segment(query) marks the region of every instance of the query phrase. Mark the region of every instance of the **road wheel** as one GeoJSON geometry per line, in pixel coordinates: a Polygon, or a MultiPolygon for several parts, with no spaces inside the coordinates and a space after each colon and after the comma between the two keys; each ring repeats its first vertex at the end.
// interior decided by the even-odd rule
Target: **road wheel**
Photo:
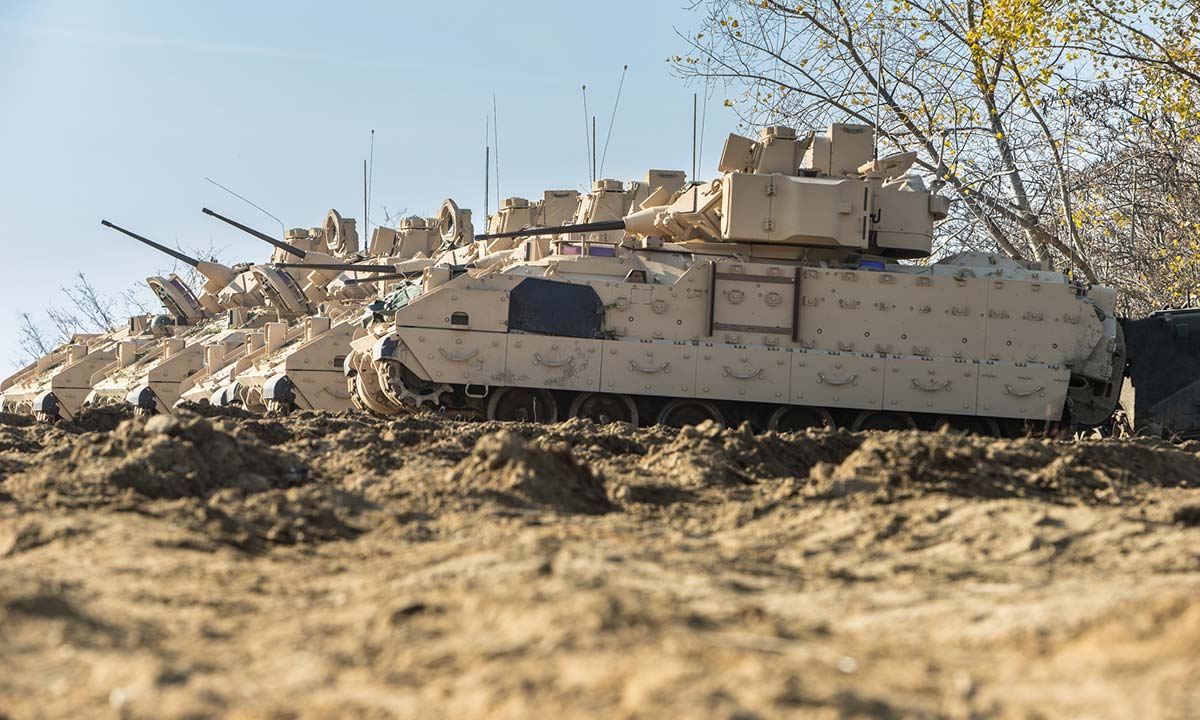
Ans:
{"type": "Polygon", "coordinates": [[[811,428],[816,429],[836,429],[835,421],[829,412],[823,408],[799,406],[781,406],[772,413],[767,425],[768,429],[780,432],[796,432],[811,428]]]}
{"type": "Polygon", "coordinates": [[[853,431],[870,430],[909,430],[918,428],[915,420],[910,414],[902,412],[880,411],[871,411],[867,410],[859,414],[854,421],[851,428],[853,431]]]}
{"type": "Polygon", "coordinates": [[[656,423],[672,427],[679,428],[690,425],[698,425],[707,420],[711,420],[722,428],[726,427],[726,422],[719,408],[710,401],[695,399],[676,399],[667,403],[658,414],[656,423]]]}
{"type": "Polygon", "coordinates": [[[487,418],[491,420],[546,423],[556,422],[558,418],[558,408],[553,396],[548,390],[526,388],[511,387],[494,390],[487,407],[487,418]]]}
{"type": "Polygon", "coordinates": [[[973,435],[988,437],[999,437],[1001,433],[998,423],[992,418],[972,416],[949,415],[951,416],[939,416],[934,423],[934,429],[939,430],[944,428],[973,435]]]}
{"type": "Polygon", "coordinates": [[[616,422],[626,422],[637,428],[639,418],[636,405],[630,396],[589,392],[578,395],[572,403],[568,415],[572,417],[586,418],[598,424],[606,424],[616,422]]]}

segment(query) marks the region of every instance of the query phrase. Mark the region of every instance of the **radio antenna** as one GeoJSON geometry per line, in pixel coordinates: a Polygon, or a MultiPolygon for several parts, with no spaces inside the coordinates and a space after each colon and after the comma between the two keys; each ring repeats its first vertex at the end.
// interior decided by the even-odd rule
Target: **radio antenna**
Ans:
{"type": "Polygon", "coordinates": [[[493,140],[493,144],[495,161],[494,165],[495,169],[495,182],[498,200],[498,208],[499,206],[499,199],[502,198],[500,186],[500,179],[498,141],[498,117],[496,99],[495,93],[493,95],[493,118],[492,122],[493,140]]]}
{"type": "Polygon", "coordinates": [[[588,123],[589,115],[587,101],[586,83],[582,87],[583,105],[585,124],[585,150],[587,158],[588,173],[590,181],[594,180],[594,170],[592,164],[592,152],[590,134],[588,128],[588,123]]]}
{"type": "Polygon", "coordinates": [[[615,100],[606,137],[606,143],[601,157],[600,170],[600,174],[603,175],[603,170],[605,166],[606,158],[616,114],[618,109],[620,99],[624,80],[629,66],[626,64],[623,69],[619,84],[618,91],[615,100]]]}
{"type": "Polygon", "coordinates": [[[591,119],[592,123],[592,178],[594,184],[597,178],[596,167],[597,169],[596,160],[596,140],[597,136],[596,131],[596,117],[594,114],[591,119]]]}
{"type": "Polygon", "coordinates": [[[699,170],[702,169],[706,122],[707,109],[710,98],[709,84],[709,80],[706,76],[705,83],[705,89],[706,103],[705,107],[701,109],[700,120],[699,147],[695,172],[698,175],[699,170]]]}
{"type": "Polygon", "coordinates": [[[371,193],[373,189],[373,152],[375,131],[373,128],[370,133],[369,168],[369,175],[367,187],[367,204],[364,213],[364,225],[365,231],[368,235],[370,231],[369,210],[369,205],[371,193]]]}
{"type": "Polygon", "coordinates": [[[873,161],[878,164],[879,156],[879,144],[880,132],[879,128],[881,117],[881,87],[883,80],[883,26],[881,21],[878,27],[877,44],[877,64],[878,70],[875,85],[875,116],[873,146],[873,161]]]}
{"type": "Polygon", "coordinates": [[[208,177],[204,177],[203,179],[242,201],[276,221],[280,226],[282,232],[286,235],[286,229],[284,223],[279,218],[245,197],[235,192],[223,185],[208,177]]]}
{"type": "Polygon", "coordinates": [[[693,93],[693,132],[692,155],[692,168],[691,181],[696,183],[697,171],[697,125],[698,103],[697,94],[693,93]]]}
{"type": "Polygon", "coordinates": [[[490,205],[490,163],[491,151],[489,134],[490,130],[490,117],[485,115],[485,193],[484,216],[485,227],[490,205]]]}

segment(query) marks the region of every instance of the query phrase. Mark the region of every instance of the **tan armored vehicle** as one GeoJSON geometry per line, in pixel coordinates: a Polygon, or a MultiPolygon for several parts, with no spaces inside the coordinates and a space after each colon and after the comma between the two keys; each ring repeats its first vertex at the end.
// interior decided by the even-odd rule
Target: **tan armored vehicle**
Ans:
{"type": "MultiPolygon", "coordinates": [[[[498,268],[510,263],[540,258],[552,251],[550,237],[514,239],[511,234],[526,227],[548,225],[559,226],[569,221],[621,217],[638,198],[649,196],[644,183],[630,183],[628,189],[616,180],[605,180],[597,183],[591,194],[583,196],[572,190],[547,190],[541,200],[532,202],[519,196],[503,199],[497,212],[488,217],[486,225],[490,232],[473,241],[470,229],[452,219],[461,212],[451,199],[444,203],[435,222],[445,241],[441,252],[419,272],[403,278],[393,286],[380,288],[382,299],[369,304],[359,323],[360,327],[370,327],[396,298],[406,298],[420,291],[415,277],[450,277],[464,268],[498,268]]],[[[349,391],[356,406],[382,414],[392,414],[401,410],[381,395],[374,371],[359,372],[369,366],[369,357],[359,352],[350,358],[357,366],[346,369],[349,391]]],[[[683,172],[651,171],[649,177],[682,186],[683,172]]],[[[360,338],[368,333],[356,329],[354,338],[360,338]]]]}
{"type": "MultiPolygon", "coordinates": [[[[160,317],[150,325],[150,332],[125,333],[108,352],[90,356],[89,362],[71,368],[75,383],[66,392],[47,389],[35,398],[32,408],[43,420],[72,416],[81,404],[130,403],[143,413],[170,412],[189,379],[205,369],[223,366],[266,322],[296,323],[326,297],[318,272],[301,264],[241,265],[230,268],[215,262],[198,260],[103,220],[105,225],[196,268],[207,279],[198,298],[177,277],[148,279],[148,283],[174,318],[171,323],[160,317]]],[[[340,216],[331,211],[327,226],[337,222],[332,231],[340,233],[351,252],[357,248],[351,220],[348,233],[343,231],[340,216]]],[[[311,247],[325,240],[325,228],[291,232],[311,247]]],[[[308,248],[294,251],[313,260],[337,259],[308,248]]]]}
{"type": "MultiPolygon", "coordinates": [[[[226,356],[224,363],[189,379],[180,400],[242,406],[253,411],[302,409],[336,411],[354,408],[341,371],[365,303],[403,278],[418,274],[433,262],[430,256],[445,253],[473,236],[469,212],[452,207],[441,226],[434,220],[407,218],[396,228],[377,228],[368,247],[369,261],[331,258],[314,261],[313,249],[300,256],[305,270],[310,269],[305,288],[319,288],[323,296],[316,313],[296,324],[268,323],[260,335],[252,335],[245,351],[226,356]]],[[[342,252],[358,243],[353,221],[331,212],[324,229],[324,237],[339,236],[353,239],[331,251],[342,252]]],[[[282,243],[237,223],[240,228],[277,245],[283,252],[295,254],[294,242],[282,243]]],[[[277,262],[274,267],[298,267],[293,263],[277,262]]]]}
{"type": "Polygon", "coordinates": [[[238,279],[238,272],[219,263],[197,260],[104,222],[105,226],[112,227],[191,265],[205,277],[206,281],[198,297],[177,275],[147,278],[148,284],[169,314],[158,316],[137,316],[130,319],[127,325],[107,333],[76,335],[73,339],[0,383],[0,399],[8,411],[32,414],[43,420],[73,417],[88,399],[97,379],[115,367],[164,352],[163,343],[179,329],[201,323],[225,303],[249,302],[249,290],[238,279]]]}
{"type": "Polygon", "coordinates": [[[5,379],[0,385],[0,406],[4,411],[35,416],[40,420],[71,419],[83,405],[92,387],[91,380],[95,373],[112,364],[122,343],[129,343],[139,348],[153,344],[167,333],[174,320],[168,316],[145,315],[130,318],[127,325],[111,332],[99,334],[76,334],[66,343],[5,379]]]}
{"type": "MultiPolygon", "coordinates": [[[[307,310],[309,303],[293,277],[278,269],[245,264],[230,268],[192,258],[104,220],[105,225],[196,268],[208,278],[199,300],[205,313],[177,324],[169,334],[148,347],[141,347],[132,340],[120,342],[113,362],[93,374],[86,404],[130,402],[141,412],[168,412],[177,399],[182,383],[189,377],[243,345],[248,331],[260,326],[269,319],[294,316],[307,310]]],[[[179,304],[164,297],[165,292],[179,288],[164,287],[152,277],[148,282],[168,307],[179,304]]]]}
{"type": "Polygon", "coordinates": [[[1085,286],[1047,268],[986,254],[962,254],[929,265],[897,263],[930,255],[933,225],[946,216],[949,202],[929,192],[919,176],[908,173],[916,156],[908,154],[873,161],[871,128],[834,124],[825,133],[799,138],[791,128],[768,127],[758,140],[730,135],[720,163],[721,178],[672,193],[655,189],[621,220],[484,235],[483,239],[558,234],[547,256],[504,265],[425,274],[393,293],[382,317],[355,345],[346,373],[364,405],[394,412],[424,406],[463,416],[550,421],[567,416],[680,425],[710,420],[784,429],[818,425],[869,428],[956,426],[986,432],[1018,431],[1030,423],[1099,424],[1111,414],[1121,387],[1123,348],[1111,289],[1085,286]],[[616,233],[616,244],[592,242],[592,233],[616,233]]]}

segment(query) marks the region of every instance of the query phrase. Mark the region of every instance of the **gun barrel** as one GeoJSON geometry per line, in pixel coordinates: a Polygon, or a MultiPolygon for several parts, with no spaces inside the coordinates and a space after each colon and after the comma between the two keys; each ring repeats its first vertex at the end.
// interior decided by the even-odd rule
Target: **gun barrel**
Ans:
{"type": "Polygon", "coordinates": [[[215,212],[207,208],[202,208],[202,212],[235,227],[284,251],[303,259],[306,257],[307,253],[303,250],[283,241],[278,240],[268,235],[215,212]]]}
{"type": "Polygon", "coordinates": [[[351,264],[329,263],[293,263],[284,262],[272,264],[276,267],[283,268],[303,268],[319,270],[354,271],[369,273],[394,273],[396,269],[394,265],[376,264],[351,264]]]}
{"type": "Polygon", "coordinates": [[[415,272],[408,272],[394,273],[379,275],[369,278],[347,280],[343,284],[348,286],[366,283],[412,278],[421,276],[422,272],[419,271],[415,272]]]}
{"type": "Polygon", "coordinates": [[[124,228],[118,226],[102,218],[101,225],[113,229],[135,239],[193,267],[199,267],[200,261],[181,252],[148,239],[124,228]]]}
{"type": "Polygon", "coordinates": [[[476,240],[542,235],[606,231],[611,230],[625,230],[625,220],[613,220],[551,227],[538,227],[500,233],[474,235],[476,240]]]}

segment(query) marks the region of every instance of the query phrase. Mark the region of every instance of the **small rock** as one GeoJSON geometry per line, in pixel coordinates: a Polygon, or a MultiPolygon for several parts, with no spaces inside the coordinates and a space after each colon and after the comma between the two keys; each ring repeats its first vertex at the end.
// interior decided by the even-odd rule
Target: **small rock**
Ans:
{"type": "Polygon", "coordinates": [[[1173,521],[1178,524],[1188,527],[1195,527],[1200,526],[1200,504],[1189,504],[1181,506],[1175,510],[1173,517],[1173,521]]]}

